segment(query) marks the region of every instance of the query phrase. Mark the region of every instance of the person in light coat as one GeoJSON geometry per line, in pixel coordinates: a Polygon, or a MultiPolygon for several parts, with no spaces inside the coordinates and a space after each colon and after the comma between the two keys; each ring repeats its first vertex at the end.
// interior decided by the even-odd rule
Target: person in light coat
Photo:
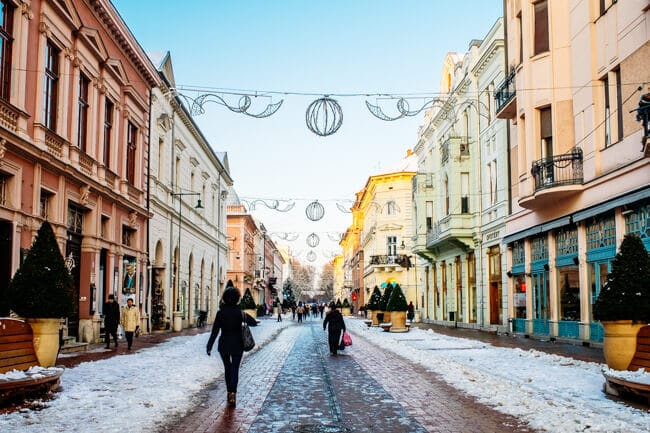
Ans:
{"type": "Polygon", "coordinates": [[[123,307],[121,315],[121,320],[120,322],[124,330],[127,342],[127,346],[128,350],[131,350],[133,339],[134,334],[139,327],[140,319],[139,308],[135,306],[132,298],[128,298],[127,305],[123,307]]]}

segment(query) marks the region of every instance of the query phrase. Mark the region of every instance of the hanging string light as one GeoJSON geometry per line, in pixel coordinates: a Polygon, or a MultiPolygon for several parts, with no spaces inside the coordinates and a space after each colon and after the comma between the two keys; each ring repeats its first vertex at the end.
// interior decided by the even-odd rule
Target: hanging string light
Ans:
{"type": "Polygon", "coordinates": [[[328,136],[337,132],[342,125],[343,117],[342,109],[336,100],[329,97],[329,94],[312,102],[308,107],[306,111],[306,123],[309,130],[320,136],[328,136]]]}
{"type": "Polygon", "coordinates": [[[319,245],[320,240],[319,236],[315,233],[310,233],[312,234],[308,235],[306,241],[307,245],[313,248],[319,245]]]}
{"type": "Polygon", "coordinates": [[[306,208],[306,217],[312,221],[317,221],[323,218],[325,211],[325,207],[316,200],[309,204],[306,208]]]}

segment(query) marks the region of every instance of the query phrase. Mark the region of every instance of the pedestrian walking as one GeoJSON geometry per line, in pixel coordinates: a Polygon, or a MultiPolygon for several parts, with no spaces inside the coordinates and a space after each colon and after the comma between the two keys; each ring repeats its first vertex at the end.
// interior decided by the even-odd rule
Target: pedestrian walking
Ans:
{"type": "Polygon", "coordinates": [[[346,330],[345,322],[341,313],[337,310],[336,305],[332,302],[330,305],[330,310],[327,314],[323,322],[323,328],[324,330],[328,329],[328,339],[330,354],[336,356],[338,351],[342,332],[346,330]]]}
{"type": "Polygon", "coordinates": [[[278,306],[278,309],[277,322],[282,322],[282,307],[280,306],[278,306]]]}
{"type": "Polygon", "coordinates": [[[139,311],[138,307],[134,305],[133,298],[129,297],[127,300],[127,305],[122,309],[121,318],[121,324],[124,330],[127,343],[127,349],[130,350],[132,346],[134,333],[139,329],[140,317],[139,311]]]}
{"type": "Polygon", "coordinates": [[[300,304],[299,302],[298,308],[297,306],[296,312],[298,320],[297,321],[298,323],[302,323],[302,321],[304,309],[301,302],[300,304]]]}
{"type": "Polygon", "coordinates": [[[210,356],[215,341],[219,333],[221,332],[218,343],[218,351],[221,357],[224,367],[224,374],[227,390],[227,401],[229,406],[236,407],[236,396],[240,366],[244,351],[242,335],[242,326],[245,321],[248,326],[257,326],[257,320],[241,310],[238,304],[241,296],[239,291],[236,287],[232,287],[225,290],[222,299],[222,303],[214,321],[211,333],[207,345],[207,355],[210,356]]]}
{"type": "Polygon", "coordinates": [[[412,302],[412,301],[408,303],[407,310],[407,318],[411,323],[413,320],[415,315],[414,310],[414,306],[412,302]]]}
{"type": "Polygon", "coordinates": [[[118,326],[120,322],[120,310],[118,305],[115,301],[113,294],[110,294],[103,308],[104,319],[105,339],[106,349],[110,349],[110,337],[113,336],[115,349],[118,346],[117,333],[118,326]]]}

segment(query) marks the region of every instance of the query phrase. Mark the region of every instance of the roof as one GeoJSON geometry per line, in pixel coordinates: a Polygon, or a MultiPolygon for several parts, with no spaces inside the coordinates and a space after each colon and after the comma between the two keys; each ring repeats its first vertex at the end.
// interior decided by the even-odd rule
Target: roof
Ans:
{"type": "Polygon", "coordinates": [[[407,156],[399,161],[384,169],[379,172],[374,174],[374,176],[390,174],[394,173],[407,172],[417,172],[418,165],[418,161],[417,154],[408,149],[407,156]]]}

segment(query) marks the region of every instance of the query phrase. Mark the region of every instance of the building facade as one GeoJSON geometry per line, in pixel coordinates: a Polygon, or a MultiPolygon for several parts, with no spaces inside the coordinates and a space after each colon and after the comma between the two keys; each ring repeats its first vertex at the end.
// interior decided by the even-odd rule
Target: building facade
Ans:
{"type": "MultiPolygon", "coordinates": [[[[33,237],[43,220],[51,223],[74,280],[77,303],[74,313],[68,318],[65,333],[80,340],[92,342],[99,338],[103,302],[109,294],[115,294],[120,303],[125,303],[127,297],[133,297],[143,316],[149,288],[147,226],[150,210],[147,205],[148,122],[150,91],[159,81],[155,70],[110,1],[100,0],[89,3],[83,0],[51,1],[18,1],[2,0],[2,86],[0,98],[3,113],[0,130],[0,249],[11,252],[0,256],[0,299],[4,300],[8,281],[20,265],[24,251],[30,247],[33,237]]],[[[1,314],[8,314],[6,303],[2,302],[1,314]]]]}
{"type": "Polygon", "coordinates": [[[149,237],[152,270],[151,319],[153,329],[167,329],[171,326],[176,331],[196,324],[201,311],[211,320],[215,315],[226,279],[226,273],[228,268],[225,201],[232,182],[228,168],[227,155],[214,152],[176,93],[171,55],[167,52],[149,54],[160,75],[161,86],[153,90],[150,124],[151,128],[150,169],[150,207],[152,214],[149,237]]]}
{"type": "Polygon", "coordinates": [[[650,213],[650,157],[643,139],[643,127],[634,113],[650,79],[647,61],[650,55],[649,29],[650,9],[646,0],[618,1],[573,1],[569,2],[506,0],[504,13],[507,31],[508,75],[495,94],[498,117],[507,119],[510,132],[509,156],[512,211],[506,222],[508,289],[511,302],[508,312],[515,332],[592,343],[602,342],[602,326],[592,318],[592,309],[623,236],[629,233],[637,234],[650,247],[649,217],[650,213]]]}
{"type": "Polygon", "coordinates": [[[418,277],[422,282],[424,320],[440,323],[453,323],[458,326],[496,329],[505,329],[507,322],[507,305],[506,279],[501,241],[504,234],[505,219],[508,213],[506,133],[505,122],[496,119],[492,97],[495,86],[504,80],[504,52],[503,19],[498,19],[483,40],[472,40],[467,54],[448,53],[442,69],[440,90],[441,96],[427,112],[415,150],[418,156],[418,169],[413,182],[414,214],[413,252],[422,259],[418,277]]]}

